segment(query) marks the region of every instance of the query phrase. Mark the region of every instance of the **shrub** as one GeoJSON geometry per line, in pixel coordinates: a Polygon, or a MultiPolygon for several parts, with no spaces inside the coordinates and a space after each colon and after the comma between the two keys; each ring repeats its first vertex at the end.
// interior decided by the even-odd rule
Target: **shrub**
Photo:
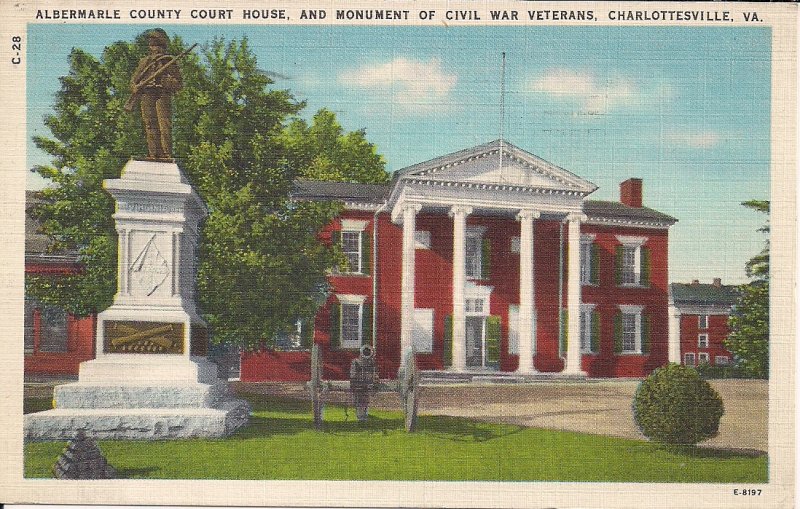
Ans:
{"type": "Polygon", "coordinates": [[[715,390],[692,368],[675,364],[669,364],[656,370],[640,384],[634,397],[633,408],[635,422],[643,434],[651,440],[665,444],[678,445],[693,445],[717,435],[720,419],[724,412],[722,400],[715,390]]]}
{"type": "Polygon", "coordinates": [[[715,379],[738,378],[748,378],[748,375],[735,365],[712,366],[707,363],[701,363],[695,368],[702,379],[715,379]]]}

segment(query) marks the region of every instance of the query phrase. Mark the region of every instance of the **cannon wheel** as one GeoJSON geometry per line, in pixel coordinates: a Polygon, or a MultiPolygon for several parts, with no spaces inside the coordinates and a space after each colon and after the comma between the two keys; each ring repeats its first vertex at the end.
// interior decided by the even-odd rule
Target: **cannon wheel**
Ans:
{"type": "Polygon", "coordinates": [[[405,428],[407,432],[412,432],[416,429],[418,406],[418,391],[419,375],[413,350],[409,350],[406,354],[406,359],[405,368],[402,373],[401,392],[405,424],[405,428]]]}
{"type": "Polygon", "coordinates": [[[321,394],[323,389],[322,378],[322,369],[321,358],[318,344],[313,344],[311,354],[311,380],[309,386],[311,394],[314,425],[316,430],[322,430],[323,403],[321,394]]]}

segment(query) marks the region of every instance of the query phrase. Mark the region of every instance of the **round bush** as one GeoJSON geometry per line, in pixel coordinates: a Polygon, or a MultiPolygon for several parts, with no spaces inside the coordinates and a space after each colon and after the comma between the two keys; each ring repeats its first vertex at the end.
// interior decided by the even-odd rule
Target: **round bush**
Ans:
{"type": "Polygon", "coordinates": [[[665,444],[682,445],[693,445],[717,435],[720,419],[724,412],[722,400],[716,391],[691,368],[675,364],[670,364],[656,370],[639,385],[634,398],[633,409],[635,421],[642,433],[651,440],[665,444]]]}

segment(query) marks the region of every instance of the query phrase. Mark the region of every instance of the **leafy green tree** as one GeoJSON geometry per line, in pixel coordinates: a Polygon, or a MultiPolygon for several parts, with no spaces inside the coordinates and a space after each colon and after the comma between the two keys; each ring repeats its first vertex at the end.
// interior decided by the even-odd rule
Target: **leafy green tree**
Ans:
{"type": "MultiPolygon", "coordinates": [[[[327,291],[325,271],[337,261],[337,253],[318,241],[318,232],[340,211],[337,204],[293,202],[290,198],[293,180],[300,178],[377,182],[387,181],[383,160],[361,130],[345,134],[332,113],[322,109],[309,125],[296,117],[305,105],[286,90],[276,90],[267,74],[259,69],[247,41],[215,40],[179,63],[185,87],[174,96],[173,155],[210,209],[200,241],[198,277],[199,304],[212,329],[214,342],[231,342],[254,348],[280,331],[290,329],[298,318],[312,316],[327,291]]],[[[148,48],[143,34],[132,43],[120,41],[106,48],[99,59],[77,48],[70,53],[70,73],[62,78],[53,111],[44,121],[54,136],[35,138],[35,143],[53,157],[52,164],[33,169],[53,184],[38,194],[42,202],[31,213],[41,221],[42,231],[54,239],[53,250],[76,250],[84,269],[80,275],[62,277],[30,276],[25,291],[41,301],[57,304],[80,316],[108,308],[116,291],[117,241],[112,217],[114,200],[101,188],[103,179],[118,178],[127,159],[147,153],[140,116],[124,112],[131,73],[148,48]]],[[[174,39],[169,51],[175,55],[186,48],[179,38],[174,39]]]]}
{"type": "MultiPolygon", "coordinates": [[[[767,237],[765,246],[760,253],[749,260],[746,265],[746,272],[751,281],[738,287],[739,297],[729,319],[729,335],[725,342],[726,348],[736,356],[738,365],[747,375],[758,378],[767,378],[769,370],[769,240],[767,237]]],[[[769,202],[753,200],[743,203],[744,206],[769,215],[769,202]]],[[[769,234],[769,221],[757,231],[769,234]]]]}

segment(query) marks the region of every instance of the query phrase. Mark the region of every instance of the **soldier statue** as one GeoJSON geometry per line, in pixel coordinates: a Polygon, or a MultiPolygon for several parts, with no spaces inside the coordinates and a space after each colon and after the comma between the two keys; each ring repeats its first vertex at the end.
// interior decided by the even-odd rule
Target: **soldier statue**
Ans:
{"type": "Polygon", "coordinates": [[[177,57],[166,54],[169,41],[167,34],[161,29],[153,29],[147,35],[149,54],[141,59],[131,78],[131,97],[125,108],[131,111],[136,100],[140,102],[141,113],[147,141],[149,160],[172,161],[172,139],[171,135],[172,125],[172,95],[182,88],[182,80],[177,60],[191,50],[194,46],[177,57]]]}
{"type": "Polygon", "coordinates": [[[368,415],[368,409],[370,394],[378,380],[373,352],[370,346],[365,345],[361,347],[359,357],[353,360],[350,369],[350,388],[353,395],[355,409],[357,418],[359,422],[366,422],[368,415]]]}

